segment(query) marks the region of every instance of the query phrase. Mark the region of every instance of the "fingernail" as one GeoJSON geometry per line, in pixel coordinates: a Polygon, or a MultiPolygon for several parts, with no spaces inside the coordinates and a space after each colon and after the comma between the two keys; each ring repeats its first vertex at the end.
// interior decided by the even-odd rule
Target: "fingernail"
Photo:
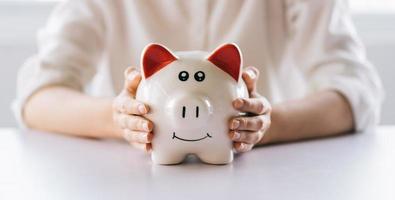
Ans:
{"type": "Polygon", "coordinates": [[[237,109],[241,108],[243,106],[244,102],[242,99],[236,99],[233,104],[235,105],[233,106],[237,109]]]}
{"type": "Polygon", "coordinates": [[[143,125],[143,129],[147,131],[149,131],[149,126],[148,122],[144,122],[143,125]]]}
{"type": "Polygon", "coordinates": [[[128,132],[124,132],[123,135],[124,139],[128,141],[129,141],[133,138],[131,138],[132,136],[133,135],[128,132]]]}
{"type": "Polygon", "coordinates": [[[145,114],[147,112],[146,108],[143,104],[139,104],[141,105],[138,105],[138,110],[140,114],[145,114]]]}
{"type": "Polygon", "coordinates": [[[239,133],[235,131],[233,133],[233,138],[231,139],[236,140],[238,140],[240,137],[240,133],[239,133]]]}
{"type": "Polygon", "coordinates": [[[147,121],[144,126],[144,127],[147,132],[151,132],[153,129],[153,124],[152,123],[147,121]]]}
{"type": "Polygon", "coordinates": [[[151,137],[149,135],[151,134],[147,133],[142,133],[144,134],[140,134],[140,139],[141,141],[145,141],[146,143],[150,143],[151,141],[151,137]]]}
{"type": "Polygon", "coordinates": [[[129,73],[128,77],[127,77],[129,81],[131,81],[135,79],[135,78],[139,73],[137,70],[133,70],[133,71],[129,73]]]}
{"type": "Polygon", "coordinates": [[[244,143],[240,143],[239,150],[242,151],[244,150],[245,146],[245,144],[244,143]]]}
{"type": "Polygon", "coordinates": [[[234,129],[237,129],[238,128],[240,124],[239,120],[233,120],[232,123],[232,127],[230,128],[234,129]]]}
{"type": "Polygon", "coordinates": [[[254,70],[250,69],[249,68],[246,72],[249,76],[251,79],[255,79],[256,78],[256,74],[254,70]]]}

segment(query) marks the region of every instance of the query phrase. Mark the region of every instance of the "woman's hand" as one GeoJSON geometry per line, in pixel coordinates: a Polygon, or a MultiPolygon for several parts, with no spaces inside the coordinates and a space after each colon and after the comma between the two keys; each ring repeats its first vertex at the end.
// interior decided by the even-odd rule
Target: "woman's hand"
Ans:
{"type": "Polygon", "coordinates": [[[123,130],[123,136],[131,145],[135,147],[146,151],[147,152],[151,151],[152,148],[151,143],[153,136],[152,132],[153,128],[153,123],[147,119],[142,116],[149,112],[149,107],[143,103],[136,100],[135,97],[138,86],[141,80],[141,75],[134,67],[130,67],[125,70],[125,80],[124,87],[120,94],[114,99],[113,104],[113,119],[116,124],[123,130]]]}
{"type": "Polygon", "coordinates": [[[238,116],[231,119],[229,124],[230,130],[229,136],[234,142],[234,149],[238,152],[246,152],[251,150],[255,144],[261,141],[265,133],[270,126],[271,122],[271,104],[264,97],[257,93],[256,88],[259,72],[255,67],[247,67],[243,72],[242,77],[246,84],[249,95],[250,98],[238,98],[232,102],[234,108],[242,112],[248,113],[244,116],[238,116]]]}

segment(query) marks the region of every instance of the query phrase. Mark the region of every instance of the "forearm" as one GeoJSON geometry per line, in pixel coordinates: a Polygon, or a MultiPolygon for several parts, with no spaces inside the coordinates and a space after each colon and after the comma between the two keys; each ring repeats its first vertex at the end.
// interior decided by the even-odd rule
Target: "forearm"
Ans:
{"type": "Polygon", "coordinates": [[[302,99],[286,102],[273,106],[272,119],[272,125],[260,143],[272,143],[292,141],[312,138],[316,138],[348,133],[352,131],[354,126],[352,112],[351,108],[347,100],[339,93],[335,91],[328,90],[313,94],[302,99]]]}
{"type": "Polygon", "coordinates": [[[28,127],[40,130],[58,133],[62,133],[72,135],[86,137],[103,138],[120,137],[120,130],[113,124],[112,115],[112,103],[111,99],[97,98],[89,96],[77,91],[63,87],[58,86],[43,89],[32,96],[25,105],[23,116],[28,127]]]}

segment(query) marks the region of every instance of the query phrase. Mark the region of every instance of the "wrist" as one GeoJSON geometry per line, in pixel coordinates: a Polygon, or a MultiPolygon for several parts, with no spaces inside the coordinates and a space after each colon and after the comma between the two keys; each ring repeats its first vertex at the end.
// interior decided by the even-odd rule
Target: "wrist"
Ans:
{"type": "Polygon", "coordinates": [[[122,135],[123,131],[114,121],[113,118],[113,114],[111,111],[110,115],[107,126],[106,125],[105,131],[108,138],[112,138],[119,139],[123,137],[122,135]]]}
{"type": "Polygon", "coordinates": [[[277,105],[273,107],[271,115],[271,125],[265,134],[260,142],[260,144],[267,144],[279,142],[281,137],[286,131],[287,124],[286,121],[286,116],[285,111],[282,106],[277,105]]]}
{"type": "Polygon", "coordinates": [[[101,107],[104,109],[102,110],[103,116],[103,121],[101,129],[103,132],[105,138],[122,138],[122,129],[117,125],[113,119],[114,111],[113,113],[112,103],[112,99],[102,99],[101,102],[101,107]]]}

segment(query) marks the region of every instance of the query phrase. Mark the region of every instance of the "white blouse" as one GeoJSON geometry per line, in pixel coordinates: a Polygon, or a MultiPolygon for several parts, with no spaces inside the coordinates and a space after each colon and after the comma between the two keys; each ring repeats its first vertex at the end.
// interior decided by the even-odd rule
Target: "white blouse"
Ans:
{"type": "Polygon", "coordinates": [[[123,88],[123,72],[127,66],[139,66],[140,54],[144,46],[152,42],[162,43],[174,51],[189,50],[200,50],[211,51],[221,44],[227,42],[238,43],[243,53],[245,66],[256,66],[261,73],[257,89],[274,104],[291,99],[299,98],[315,91],[326,89],[335,89],[344,95],[352,105],[357,130],[363,130],[378,122],[383,94],[381,83],[374,67],[367,61],[364,48],[355,31],[347,4],[344,0],[247,0],[243,1],[215,0],[168,0],[164,1],[150,0],[70,0],[58,5],[51,15],[46,26],[38,34],[38,53],[29,59],[19,71],[17,94],[14,106],[15,113],[23,125],[21,115],[25,101],[38,89],[51,85],[62,85],[98,96],[115,96],[123,88]]]}

